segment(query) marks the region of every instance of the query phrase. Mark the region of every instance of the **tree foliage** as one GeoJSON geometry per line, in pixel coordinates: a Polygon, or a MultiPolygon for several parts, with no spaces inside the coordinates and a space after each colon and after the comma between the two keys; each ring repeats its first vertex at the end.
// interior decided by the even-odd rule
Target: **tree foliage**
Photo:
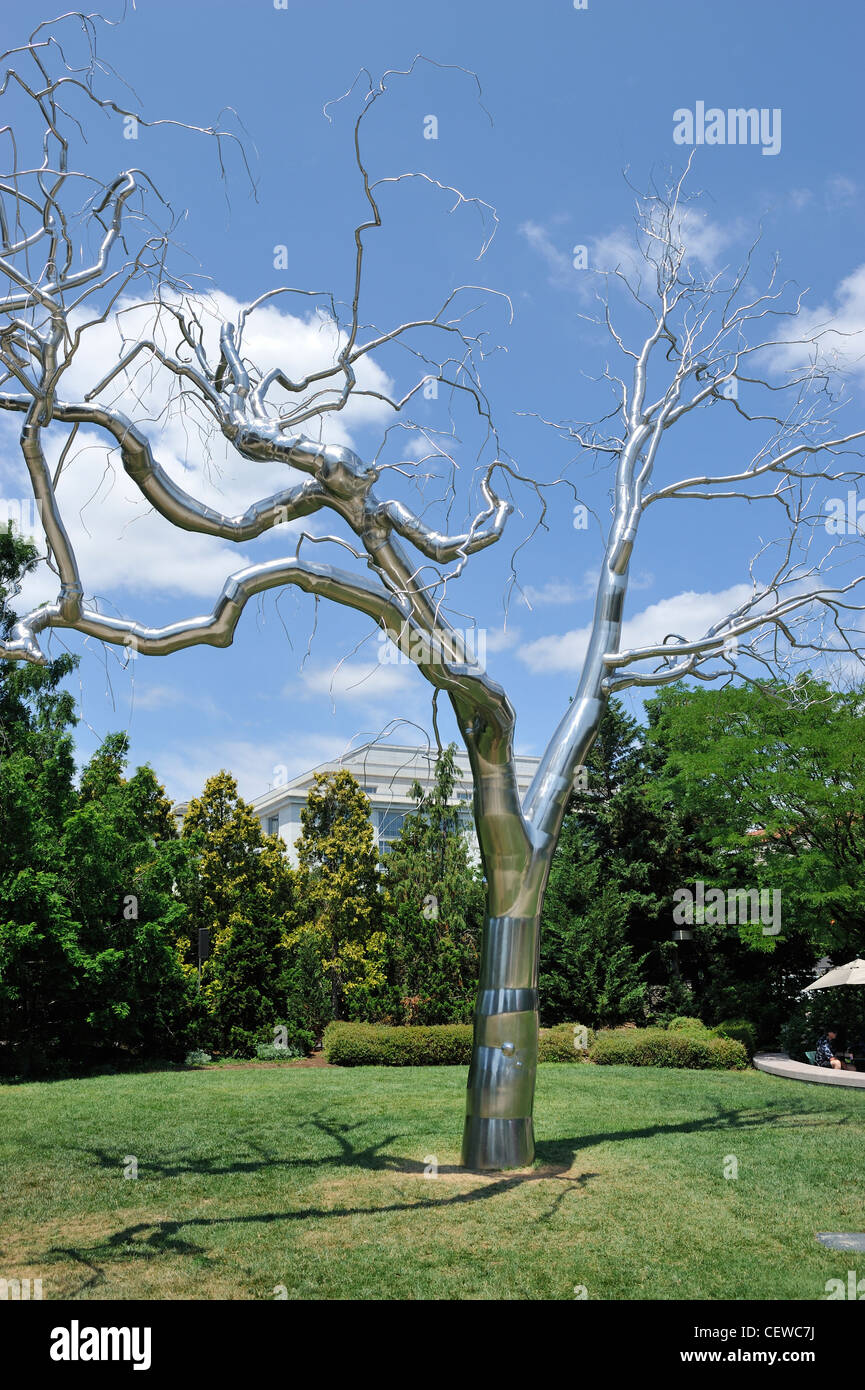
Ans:
{"type": "MultiPolygon", "coordinates": [[[[282,840],[267,836],[228,771],[213,776],[190,806],[179,838],[169,802],[149,766],[128,773],[129,738],[111,733],[75,778],[73,696],[62,686],[76,662],[66,654],[45,666],[0,664],[0,1067],[21,1071],[95,1056],[178,1056],[192,1043],[247,1056],[281,1024],[306,1047],[335,1018],[442,1024],[469,1020],[477,987],[486,885],[469,846],[453,744],[440,754],[429,792],[413,786],[414,805],[385,855],[376,851],[368,801],[349,771],[317,775],[302,815],[297,871],[291,872],[282,840]],[[205,926],[213,949],[198,989],[197,932],[205,926]]],[[[644,728],[612,700],[567,813],[546,896],[540,954],[540,1006],[544,1025],[580,1019],[592,1025],[692,1013],[711,1023],[730,1017],[753,1020],[763,1041],[776,1041],[785,1019],[802,1044],[832,1001],[795,1002],[819,955],[838,961],[860,954],[865,898],[865,706],[859,690],[839,691],[810,675],[794,684],[703,691],[672,686],[648,702],[644,728]],[[767,937],[755,923],[697,921],[688,942],[673,942],[673,892],[698,880],[725,889],[751,886],[781,891],[782,931],[767,937]]],[[[0,533],[0,632],[9,634],[19,584],[35,563],[35,547],[9,529],[0,533]]]]}
{"type": "Polygon", "coordinates": [[[774,1040],[821,954],[856,952],[855,907],[845,922],[833,921],[836,908],[857,898],[859,873],[853,844],[860,837],[856,697],[836,694],[809,678],[795,685],[735,686],[709,691],[672,687],[648,704],[647,756],[654,770],[648,793],[656,814],[676,814],[683,828],[682,874],[677,886],[693,885],[696,878],[722,890],[751,889],[780,894],[780,933],[764,934],[761,922],[727,921],[695,923],[692,941],[682,946],[683,964],[702,1012],[710,1021],[742,1014],[758,1023],[763,1040],[774,1040]]]}
{"type": "Polygon", "coordinates": [[[712,691],[674,689],[657,698],[651,738],[664,755],[660,792],[702,823],[705,843],[722,854],[727,879],[735,875],[770,884],[783,892],[784,933],[805,932],[817,953],[855,954],[860,946],[865,903],[865,700],[860,690],[838,691],[809,675],[789,687],[774,681],[761,687],[741,686],[712,691]]]}
{"type": "Polygon", "coordinates": [[[210,932],[211,953],[202,970],[202,992],[209,1019],[208,1040],[219,1049],[235,1055],[251,1055],[257,1042],[267,1041],[267,1032],[282,1020],[286,958],[285,931],[292,898],[291,875],[282,840],[265,834],[252,807],[238,795],[236,780],[225,770],[208,779],[201,796],[190,801],[181,829],[194,861],[184,889],[192,932],[182,943],[188,975],[196,969],[198,929],[205,928],[210,932]]]}
{"type": "Polygon", "coordinates": [[[426,795],[417,781],[410,790],[417,808],[405,816],[400,833],[384,858],[382,871],[385,905],[387,987],[378,1006],[397,1021],[412,1023],[437,1024],[465,1021],[471,1017],[477,985],[484,910],[484,883],[477,864],[472,861],[464,817],[454,795],[459,777],[453,744],[437,757],[431,789],[426,795]]]}
{"type": "Polygon", "coordinates": [[[370,815],[370,802],[351,773],[343,769],[333,773],[317,773],[301,815],[302,832],[297,844],[296,900],[287,945],[313,956],[316,950],[331,993],[331,1018],[344,1019],[352,994],[377,989],[383,982],[382,963],[384,940],[381,924],[378,857],[370,815]]]}
{"type": "MultiPolygon", "coordinates": [[[[64,655],[45,668],[2,665],[0,672],[0,1066],[23,1072],[99,1055],[166,1055],[183,1047],[192,1007],[174,944],[185,912],[174,891],[179,847],[170,808],[152,770],[145,767],[126,777],[128,742],[123,734],[109,735],[85,767],[76,787],[73,745],[74,701],[60,683],[74,668],[74,659],[64,655]]],[[[10,608],[20,581],[33,565],[35,547],[10,530],[0,531],[0,624],[7,632],[15,618],[10,608]]]]}
{"type": "Polygon", "coordinates": [[[606,712],[579,790],[573,796],[551,871],[542,920],[539,991],[541,1020],[546,1026],[577,1018],[592,1024],[610,1024],[629,1019],[643,1010],[647,987],[644,966],[649,953],[644,947],[654,944],[665,886],[663,846],[669,832],[646,816],[637,724],[625,714],[620,702],[613,700],[606,712]]]}

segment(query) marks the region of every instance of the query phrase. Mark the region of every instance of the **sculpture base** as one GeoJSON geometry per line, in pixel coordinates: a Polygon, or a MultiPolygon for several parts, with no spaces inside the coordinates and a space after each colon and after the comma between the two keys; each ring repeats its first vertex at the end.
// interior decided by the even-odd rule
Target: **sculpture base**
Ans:
{"type": "Polygon", "coordinates": [[[468,1169],[481,1170],[502,1170],[529,1166],[534,1160],[534,1139],[532,1118],[510,1119],[468,1116],[465,1121],[462,1149],[462,1165],[468,1169]]]}

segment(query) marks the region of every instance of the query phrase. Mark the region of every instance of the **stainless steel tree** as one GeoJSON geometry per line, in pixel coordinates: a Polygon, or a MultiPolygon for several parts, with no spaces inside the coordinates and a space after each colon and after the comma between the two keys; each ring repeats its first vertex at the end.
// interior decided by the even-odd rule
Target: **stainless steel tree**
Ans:
{"type": "MultiPolygon", "coordinates": [[[[19,128],[2,127],[5,166],[0,174],[0,276],[0,409],[21,416],[20,445],[60,588],[55,601],[24,616],[0,650],[4,659],[42,663],[51,629],[69,629],[155,657],[200,643],[227,647],[250,597],[289,584],[369,616],[451,704],[472,765],[476,825],[488,896],[462,1157],[470,1168],[511,1168],[531,1163],[538,1032],[539,921],[551,861],[573,789],[611,695],[630,686],[657,686],[687,677],[728,679],[739,668],[770,671],[801,655],[859,653],[858,597],[864,576],[849,572],[846,540],[822,544],[821,485],[863,477],[853,445],[865,432],[835,424],[846,398],[835,389],[831,325],[797,335],[802,303],[772,277],[762,294],[751,289],[751,259],[733,276],[701,273],[689,263],[682,183],[639,199],[635,246],[643,274],[614,269],[603,284],[632,298],[647,330],[631,347],[613,326],[612,293],[600,294],[601,316],[627,374],[603,373],[616,399],[603,425],[560,425],[587,464],[609,465],[611,501],[588,646],[578,683],[525,797],[518,793],[514,759],[514,712],[505,691],[467,656],[464,639],[448,620],[444,596],[472,555],[499,541],[513,507],[505,497],[526,475],[501,456],[476,368],[483,355],[482,338],[467,333],[452,292],[437,314],[362,338],[359,312],[366,232],[381,225],[379,185],[422,174],[372,181],[361,154],[361,122],[388,84],[370,85],[355,130],[356,159],[369,214],[355,230],[354,278],[347,324],[337,333],[333,364],[297,379],[249,360],[243,336],[251,316],[279,287],[219,324],[216,341],[206,321],[215,308],[169,269],[174,223],[150,178],[134,167],[104,177],[75,165],[71,154],[87,111],[148,124],[140,114],[97,92],[104,71],[92,49],[78,67],[68,60],[54,30],[39,28],[22,47],[5,54],[1,93],[14,100],[19,128]],[[248,566],[228,576],[211,613],[157,629],[105,613],[88,597],[57,497],[81,426],[104,432],[145,501],[178,530],[243,542],[327,508],[341,522],[341,535],[297,538],[294,555],[248,566]],[[478,478],[478,511],[459,535],[439,531],[382,489],[386,470],[348,448],[320,442],[312,434],[358,394],[361,359],[416,332],[437,333],[455,349],[440,362],[417,350],[421,376],[390,405],[399,419],[424,383],[434,380],[473,401],[497,450],[478,478]],[[748,507],[759,500],[777,505],[781,535],[756,547],[749,598],[694,640],[660,632],[654,645],[624,649],[622,627],[634,548],[647,510],[685,499],[748,507]],[[247,462],[284,464],[287,485],[238,516],[223,515],[184,491],[157,458],[147,427],[117,408],[117,388],[146,363],[185,410],[247,462]],[[670,436],[689,418],[708,436],[727,410],[757,435],[756,448],[716,473],[663,477],[670,436]],[[152,328],[130,340],[118,329],[118,352],[84,391],[68,391],[86,335],[126,313],[135,295],[152,328]],[[311,541],[341,545],[354,569],[307,558],[311,541]],[[47,440],[59,434],[63,443],[52,471],[47,440]],[[845,572],[831,585],[827,575],[836,563],[845,572]]],[[[93,21],[73,15],[81,36],[92,45],[93,21]]],[[[199,133],[223,145],[230,135],[214,128],[199,133]]]]}

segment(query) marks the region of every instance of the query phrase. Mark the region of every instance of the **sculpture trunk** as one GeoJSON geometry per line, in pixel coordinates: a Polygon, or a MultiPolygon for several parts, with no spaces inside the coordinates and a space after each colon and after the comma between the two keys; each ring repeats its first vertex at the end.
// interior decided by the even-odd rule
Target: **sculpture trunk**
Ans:
{"type": "MultiPolygon", "coordinates": [[[[538,985],[541,911],[555,848],[573,788],[574,771],[584,763],[599,728],[607,701],[605,653],[618,650],[631,539],[623,534],[625,510],[613,530],[608,559],[598,585],[592,634],[576,694],[562,719],[525,796],[519,794],[512,750],[513,716],[504,703],[493,718],[482,718],[470,704],[452,699],[473,768],[475,817],[482,863],[487,882],[487,904],[462,1150],[462,1164],[471,1169],[503,1169],[527,1166],[534,1159],[533,1106],[538,1050],[538,985]]],[[[641,441],[638,434],[631,448],[638,451],[641,441]]]]}
{"type": "Polygon", "coordinates": [[[461,1162],[470,1169],[502,1169],[527,1166],[534,1158],[533,1107],[538,1048],[538,979],[540,914],[532,917],[487,917],[484,928],[479,986],[475,1015],[473,1049],[467,1088],[467,1102],[461,1162]]]}

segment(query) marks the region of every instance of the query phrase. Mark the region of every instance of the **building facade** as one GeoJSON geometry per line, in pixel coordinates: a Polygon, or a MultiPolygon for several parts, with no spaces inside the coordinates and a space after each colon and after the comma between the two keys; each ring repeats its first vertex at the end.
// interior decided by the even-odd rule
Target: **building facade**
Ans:
{"type": "MultiPolygon", "coordinates": [[[[371,803],[371,816],[376,843],[383,854],[399,833],[406,815],[415,809],[417,803],[409,796],[412,785],[417,781],[425,792],[432,790],[437,750],[384,743],[369,743],[272,788],[255,799],[252,805],[266,833],[280,835],[286,843],[292,865],[297,863],[295,845],[301,833],[301,813],[316,774],[347,770],[355,777],[371,803]]],[[[455,785],[451,803],[462,807],[461,815],[474,856],[479,857],[471,809],[473,790],[468,754],[459,750],[454,757],[459,778],[455,785]]],[[[540,759],[522,756],[515,759],[520,795],[529,788],[540,759]]]]}

